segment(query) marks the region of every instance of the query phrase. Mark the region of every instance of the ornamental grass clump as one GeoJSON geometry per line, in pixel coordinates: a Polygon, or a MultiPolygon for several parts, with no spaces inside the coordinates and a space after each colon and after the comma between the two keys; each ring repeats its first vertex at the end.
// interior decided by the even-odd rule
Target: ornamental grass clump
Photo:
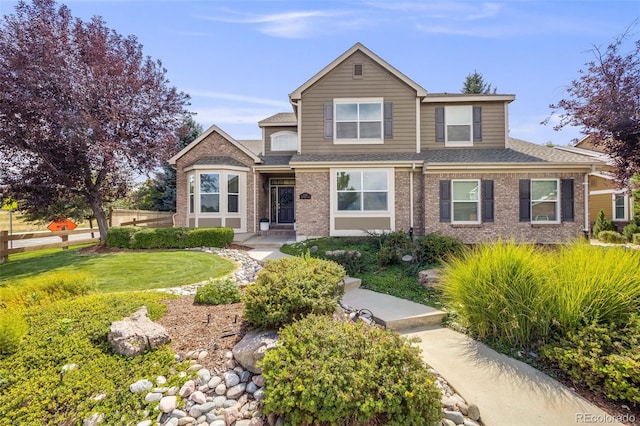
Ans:
{"type": "Polygon", "coordinates": [[[345,269],[340,265],[331,261],[315,258],[306,255],[302,257],[284,258],[267,262],[264,267],[259,273],[255,284],[246,287],[244,296],[245,308],[245,319],[254,326],[268,328],[277,328],[311,314],[329,314],[335,311],[336,303],[344,293],[344,287],[342,283],[345,276],[345,269]]]}
{"type": "Polygon", "coordinates": [[[276,413],[284,416],[287,425],[341,425],[346,426],[379,425],[436,425],[440,423],[441,413],[441,394],[415,346],[398,334],[365,324],[334,320],[329,316],[311,315],[280,330],[278,345],[267,352],[260,364],[265,381],[265,395],[263,410],[265,414],[276,413]]]}
{"type": "Polygon", "coordinates": [[[593,246],[585,242],[575,242],[561,248],[549,256],[545,272],[550,277],[545,283],[545,292],[550,295],[549,306],[555,327],[564,332],[589,324],[595,321],[602,324],[626,324],[631,314],[640,310],[640,252],[619,247],[605,247],[593,246]]]}
{"type": "Polygon", "coordinates": [[[448,305],[459,317],[459,321],[479,337],[502,345],[525,347],[537,339],[547,337],[549,324],[547,304],[547,297],[544,291],[545,270],[549,267],[546,260],[534,246],[518,244],[512,241],[506,242],[499,241],[493,244],[482,244],[446,262],[441,277],[443,294],[448,305]]]}

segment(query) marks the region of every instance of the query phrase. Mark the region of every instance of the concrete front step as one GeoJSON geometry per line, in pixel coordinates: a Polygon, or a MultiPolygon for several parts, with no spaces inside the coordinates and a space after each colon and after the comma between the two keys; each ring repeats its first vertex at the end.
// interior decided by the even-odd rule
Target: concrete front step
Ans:
{"type": "Polygon", "coordinates": [[[446,313],[431,307],[373,291],[359,288],[355,288],[344,293],[342,300],[343,304],[358,309],[368,308],[375,317],[382,319],[386,324],[387,328],[395,330],[404,330],[419,327],[439,325],[446,316],[446,313]]]}
{"type": "Polygon", "coordinates": [[[349,277],[345,277],[344,282],[345,292],[360,288],[361,286],[361,279],[357,278],[349,277]]]}

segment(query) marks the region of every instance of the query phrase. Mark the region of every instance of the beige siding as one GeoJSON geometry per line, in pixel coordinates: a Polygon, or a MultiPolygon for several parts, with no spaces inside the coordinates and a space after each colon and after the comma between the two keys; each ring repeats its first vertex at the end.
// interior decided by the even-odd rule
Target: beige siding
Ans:
{"type": "Polygon", "coordinates": [[[352,218],[338,217],[334,219],[334,228],[339,231],[344,230],[350,231],[355,230],[365,231],[372,230],[391,230],[391,219],[388,217],[356,217],[352,218]]]}
{"type": "Polygon", "coordinates": [[[284,131],[289,131],[297,133],[297,126],[276,126],[272,127],[264,127],[265,147],[265,155],[281,155],[294,152],[296,151],[279,151],[271,152],[271,136],[276,133],[284,131]]]}
{"type": "MultiPolygon", "coordinates": [[[[505,109],[504,102],[481,102],[467,105],[482,106],[482,142],[478,142],[474,143],[474,147],[487,148],[505,148],[505,109]]],[[[421,149],[445,148],[444,142],[436,142],[435,125],[435,108],[447,105],[443,103],[430,103],[426,104],[421,104],[421,112],[420,116],[421,124],[421,149]]],[[[456,103],[455,105],[465,105],[456,103]]]]}
{"type": "Polygon", "coordinates": [[[362,153],[375,151],[380,152],[416,152],[416,92],[366,56],[360,52],[356,52],[315,84],[302,93],[302,154],[340,153],[362,153]],[[324,104],[333,102],[333,98],[363,98],[366,97],[382,97],[385,102],[393,102],[393,139],[385,139],[384,144],[366,145],[362,144],[344,145],[334,145],[332,140],[324,139],[324,104]],[[363,64],[363,79],[354,79],[352,73],[354,63],[363,64]]]}
{"type": "Polygon", "coordinates": [[[590,224],[594,224],[600,211],[603,210],[607,219],[611,220],[613,216],[612,207],[612,194],[609,193],[605,194],[598,194],[589,196],[589,218],[590,224]]]}

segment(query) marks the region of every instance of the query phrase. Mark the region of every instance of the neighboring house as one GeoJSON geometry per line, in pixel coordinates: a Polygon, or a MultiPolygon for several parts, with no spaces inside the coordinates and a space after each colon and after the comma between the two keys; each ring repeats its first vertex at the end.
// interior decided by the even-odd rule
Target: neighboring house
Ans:
{"type": "Polygon", "coordinates": [[[371,232],[412,231],[416,235],[436,232],[457,237],[469,243],[501,237],[543,243],[559,242],[582,235],[588,228],[584,190],[589,173],[598,160],[508,137],[508,107],[515,95],[473,95],[430,93],[358,42],[289,95],[293,111],[280,113],[259,122],[263,137],[261,141],[238,141],[214,125],[169,161],[177,170],[177,225],[193,227],[228,226],[239,232],[257,232],[260,218],[267,218],[272,226],[294,229],[298,240],[314,237],[361,235],[371,232]]]}
{"type": "Polygon", "coordinates": [[[631,190],[627,188],[620,188],[612,172],[611,158],[605,153],[603,147],[594,144],[591,136],[586,136],[573,146],[565,147],[559,146],[554,148],[561,150],[582,155],[591,158],[599,160],[601,164],[594,172],[590,173],[588,186],[589,196],[589,210],[588,214],[590,226],[594,224],[600,211],[604,211],[606,218],[613,221],[620,231],[633,219],[633,199],[631,190]]]}

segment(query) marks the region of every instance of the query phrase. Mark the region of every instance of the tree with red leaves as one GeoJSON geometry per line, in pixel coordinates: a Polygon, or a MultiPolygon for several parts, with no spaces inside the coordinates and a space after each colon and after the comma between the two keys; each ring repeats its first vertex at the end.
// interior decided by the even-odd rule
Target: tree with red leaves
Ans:
{"type": "Polygon", "coordinates": [[[94,214],[104,242],[108,225],[104,204],[124,196],[130,189],[135,173],[147,173],[172,155],[176,145],[176,132],[188,117],[188,96],[170,85],[161,63],[143,55],[142,46],[134,36],[124,37],[107,27],[102,18],[96,17],[87,22],[72,17],[70,9],[63,5],[58,7],[54,0],[33,0],[32,5],[20,0],[13,15],[6,15],[0,23],[0,184],[8,188],[7,195],[18,201],[20,209],[35,217],[65,214],[64,208],[53,212],[51,206],[62,206],[73,200],[83,200],[94,214]]]}
{"type": "Polygon", "coordinates": [[[617,180],[621,186],[628,187],[631,177],[640,173],[640,40],[636,41],[628,53],[621,53],[628,38],[628,32],[620,36],[604,50],[598,47],[592,49],[595,59],[585,64],[586,70],[579,70],[580,77],[572,81],[567,90],[568,97],[551,106],[554,113],[559,112],[560,122],[554,128],[558,130],[567,125],[578,126],[584,134],[593,136],[594,143],[603,147],[605,152],[614,160],[617,180]]]}

